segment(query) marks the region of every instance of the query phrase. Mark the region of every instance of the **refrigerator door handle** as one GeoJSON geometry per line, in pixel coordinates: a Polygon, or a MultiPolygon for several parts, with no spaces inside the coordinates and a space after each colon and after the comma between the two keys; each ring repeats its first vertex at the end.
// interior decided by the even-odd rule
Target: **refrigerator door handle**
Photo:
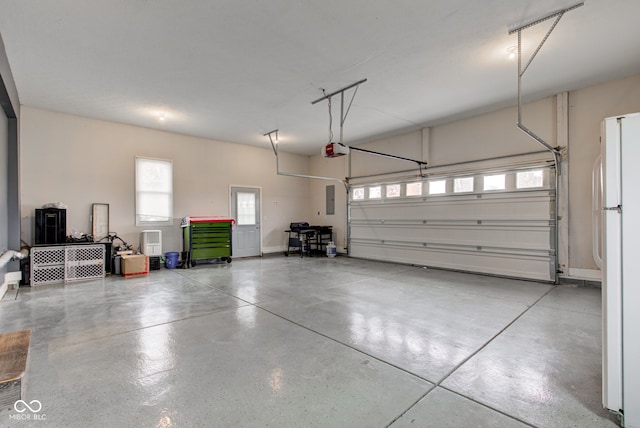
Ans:
{"type": "Polygon", "coordinates": [[[601,229],[602,219],[601,209],[602,203],[603,184],[602,169],[602,157],[601,155],[597,157],[592,170],[592,256],[598,268],[602,270],[602,256],[601,237],[602,233],[601,229]]]}
{"type": "Polygon", "coordinates": [[[603,211],[617,211],[620,215],[622,212],[622,206],[620,205],[613,207],[605,207],[604,206],[603,211]]]}

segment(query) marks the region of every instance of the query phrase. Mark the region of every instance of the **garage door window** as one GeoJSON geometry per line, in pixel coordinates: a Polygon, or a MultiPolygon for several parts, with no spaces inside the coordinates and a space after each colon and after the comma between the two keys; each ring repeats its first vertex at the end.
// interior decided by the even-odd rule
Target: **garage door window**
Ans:
{"type": "Polygon", "coordinates": [[[436,181],[433,181],[429,182],[429,194],[432,195],[442,194],[446,193],[446,180],[440,180],[436,181]]]}
{"type": "Polygon", "coordinates": [[[466,177],[462,178],[454,178],[454,193],[472,192],[474,189],[474,177],[466,177]]]}
{"type": "Polygon", "coordinates": [[[400,184],[391,184],[386,186],[386,197],[389,198],[396,198],[400,196],[401,186],[400,184]]]}
{"type": "Polygon", "coordinates": [[[381,186],[373,186],[375,187],[370,187],[369,190],[368,195],[369,199],[380,199],[382,196],[381,190],[381,186]]]}
{"type": "Polygon", "coordinates": [[[504,190],[505,188],[505,174],[499,174],[495,175],[490,175],[484,176],[483,188],[485,191],[504,190]]]}
{"type": "Polygon", "coordinates": [[[526,171],[518,172],[516,176],[516,187],[519,189],[543,187],[543,170],[533,170],[531,171],[526,171]]]}
{"type": "Polygon", "coordinates": [[[406,196],[422,196],[422,182],[415,182],[411,183],[407,183],[406,186],[406,196]]]}

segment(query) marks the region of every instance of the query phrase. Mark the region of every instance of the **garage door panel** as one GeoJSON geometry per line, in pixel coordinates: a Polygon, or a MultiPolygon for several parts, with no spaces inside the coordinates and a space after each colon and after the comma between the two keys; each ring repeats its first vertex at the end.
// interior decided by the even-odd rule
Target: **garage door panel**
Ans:
{"type": "Polygon", "coordinates": [[[460,251],[450,251],[442,249],[401,248],[389,245],[358,244],[352,247],[352,256],[365,259],[386,261],[436,267],[457,270],[545,281],[552,281],[554,277],[554,262],[548,257],[543,255],[539,256],[510,254],[499,254],[491,253],[483,254],[460,251]]]}
{"type": "Polygon", "coordinates": [[[439,219],[475,219],[479,220],[488,219],[549,219],[550,210],[552,201],[549,195],[535,197],[515,198],[510,200],[500,199],[482,199],[455,201],[433,201],[428,199],[422,202],[374,203],[352,205],[351,216],[352,220],[369,219],[394,219],[399,218],[432,220],[439,219]]]}
{"type": "Polygon", "coordinates": [[[375,224],[357,224],[353,223],[351,231],[351,239],[367,239],[372,240],[414,242],[420,244],[450,244],[472,246],[486,246],[489,242],[493,247],[510,248],[526,248],[551,251],[550,242],[551,228],[548,224],[535,227],[485,227],[481,225],[471,226],[459,226],[454,224],[447,226],[412,225],[400,226],[393,226],[387,225],[383,227],[375,224]]]}

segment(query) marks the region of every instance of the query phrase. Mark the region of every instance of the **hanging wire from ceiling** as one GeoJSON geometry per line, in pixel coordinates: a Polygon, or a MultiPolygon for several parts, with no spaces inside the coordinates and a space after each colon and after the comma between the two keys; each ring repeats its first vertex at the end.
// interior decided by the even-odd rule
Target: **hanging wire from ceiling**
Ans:
{"type": "MultiPolygon", "coordinates": [[[[329,143],[333,142],[333,138],[334,136],[332,128],[333,124],[332,105],[332,95],[327,95],[325,89],[321,89],[324,96],[327,100],[329,119],[329,137],[328,141],[329,143]]],[[[360,85],[356,85],[349,103],[346,110],[341,118],[340,125],[342,129],[345,122],[358,90],[359,86],[360,85]]],[[[342,134],[341,139],[338,143],[342,143],[342,134]]]]}
{"type": "MultiPolygon", "coordinates": [[[[331,97],[328,97],[328,104],[329,124],[329,137],[328,141],[330,144],[333,140],[332,121],[333,123],[332,110],[332,104],[331,97]]],[[[323,93],[326,97],[326,92],[323,88],[322,91],[323,93]]]]}

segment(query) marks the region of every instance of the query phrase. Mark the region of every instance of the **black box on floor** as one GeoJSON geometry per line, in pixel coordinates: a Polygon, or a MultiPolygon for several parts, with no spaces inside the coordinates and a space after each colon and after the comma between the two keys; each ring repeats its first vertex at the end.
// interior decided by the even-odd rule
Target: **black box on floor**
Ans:
{"type": "Polygon", "coordinates": [[[20,270],[22,274],[21,277],[20,285],[30,285],[30,258],[28,257],[29,258],[21,259],[19,263],[20,267],[20,270]]]}
{"type": "Polygon", "coordinates": [[[152,270],[160,270],[161,264],[159,255],[155,257],[149,257],[149,269],[152,270]]]}

